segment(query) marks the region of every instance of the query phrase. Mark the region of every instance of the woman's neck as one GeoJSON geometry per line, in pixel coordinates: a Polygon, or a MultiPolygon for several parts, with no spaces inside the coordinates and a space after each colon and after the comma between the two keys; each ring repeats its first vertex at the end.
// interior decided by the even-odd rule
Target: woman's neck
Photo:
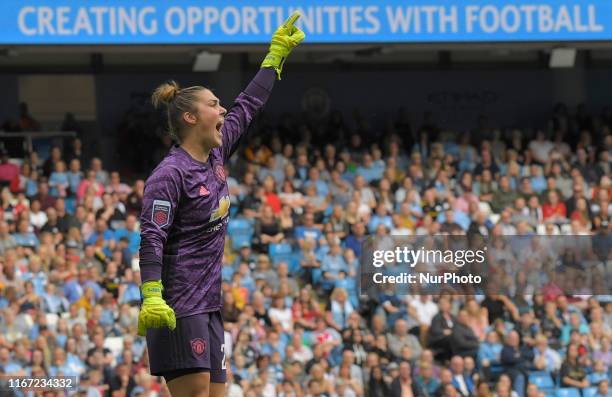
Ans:
{"type": "Polygon", "coordinates": [[[205,147],[200,143],[193,140],[185,140],[180,145],[192,158],[196,160],[204,163],[208,160],[210,152],[210,148],[205,147]]]}

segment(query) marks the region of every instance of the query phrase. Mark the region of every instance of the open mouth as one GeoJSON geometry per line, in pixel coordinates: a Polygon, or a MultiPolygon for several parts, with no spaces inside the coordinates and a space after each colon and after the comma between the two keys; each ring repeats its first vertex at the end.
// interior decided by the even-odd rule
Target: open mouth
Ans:
{"type": "Polygon", "coordinates": [[[218,133],[219,132],[220,132],[223,125],[223,121],[219,121],[216,125],[216,127],[215,127],[218,133]]]}

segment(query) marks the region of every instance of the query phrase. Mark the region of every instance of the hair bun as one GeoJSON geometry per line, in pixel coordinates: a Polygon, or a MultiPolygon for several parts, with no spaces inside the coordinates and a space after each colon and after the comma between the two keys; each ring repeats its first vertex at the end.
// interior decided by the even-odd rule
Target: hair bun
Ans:
{"type": "Polygon", "coordinates": [[[157,108],[162,103],[167,105],[173,101],[177,95],[179,93],[180,89],[178,85],[175,81],[171,80],[161,85],[156,88],[152,95],[152,101],[153,105],[157,108]]]}

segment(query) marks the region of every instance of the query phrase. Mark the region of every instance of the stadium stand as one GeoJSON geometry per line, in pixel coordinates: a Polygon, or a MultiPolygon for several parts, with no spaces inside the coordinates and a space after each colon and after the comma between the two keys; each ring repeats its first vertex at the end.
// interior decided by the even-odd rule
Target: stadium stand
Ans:
{"type": "MultiPolygon", "coordinates": [[[[347,120],[337,113],[326,123],[310,124],[297,115],[271,129],[253,131],[227,169],[232,208],[223,267],[224,317],[226,324],[226,351],[231,352],[228,396],[451,397],[610,397],[609,383],[612,378],[612,295],[596,294],[587,285],[568,296],[553,288],[541,292],[519,289],[519,274],[509,273],[514,287],[498,295],[383,295],[372,300],[358,295],[360,245],[367,236],[447,234],[512,234],[598,237],[594,265],[611,268],[612,164],[612,119],[609,112],[589,117],[557,107],[548,125],[541,129],[475,130],[468,133],[442,130],[430,119],[420,126],[400,118],[388,122],[381,136],[367,135],[363,119],[347,120]],[[327,133],[341,140],[324,140],[327,133]]],[[[14,375],[78,375],[82,395],[112,397],[161,396],[167,393],[161,379],[149,376],[145,340],[136,334],[139,294],[138,246],[143,180],[107,170],[100,159],[81,152],[73,141],[41,158],[34,153],[12,158],[5,148],[0,163],[0,312],[0,373],[14,375]]],[[[502,247],[495,254],[511,263],[516,253],[502,247]]],[[[571,263],[561,261],[557,268],[560,273],[571,263]]]]}

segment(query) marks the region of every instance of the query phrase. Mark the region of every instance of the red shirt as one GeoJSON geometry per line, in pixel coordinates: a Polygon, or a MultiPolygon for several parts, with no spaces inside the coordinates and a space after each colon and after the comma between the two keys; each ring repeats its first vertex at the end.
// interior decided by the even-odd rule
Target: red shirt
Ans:
{"type": "Polygon", "coordinates": [[[567,212],[565,204],[561,202],[559,202],[556,206],[552,206],[552,205],[548,203],[543,205],[542,209],[543,213],[543,217],[545,220],[554,216],[565,217],[567,216],[567,212]]]}
{"type": "Polygon", "coordinates": [[[277,194],[273,193],[266,193],[265,195],[267,204],[270,205],[274,213],[278,215],[281,211],[281,203],[280,199],[277,194]]]}
{"type": "Polygon", "coordinates": [[[0,179],[1,181],[12,182],[14,179],[18,177],[20,172],[18,166],[14,164],[8,162],[6,163],[0,163],[0,179]]]}

